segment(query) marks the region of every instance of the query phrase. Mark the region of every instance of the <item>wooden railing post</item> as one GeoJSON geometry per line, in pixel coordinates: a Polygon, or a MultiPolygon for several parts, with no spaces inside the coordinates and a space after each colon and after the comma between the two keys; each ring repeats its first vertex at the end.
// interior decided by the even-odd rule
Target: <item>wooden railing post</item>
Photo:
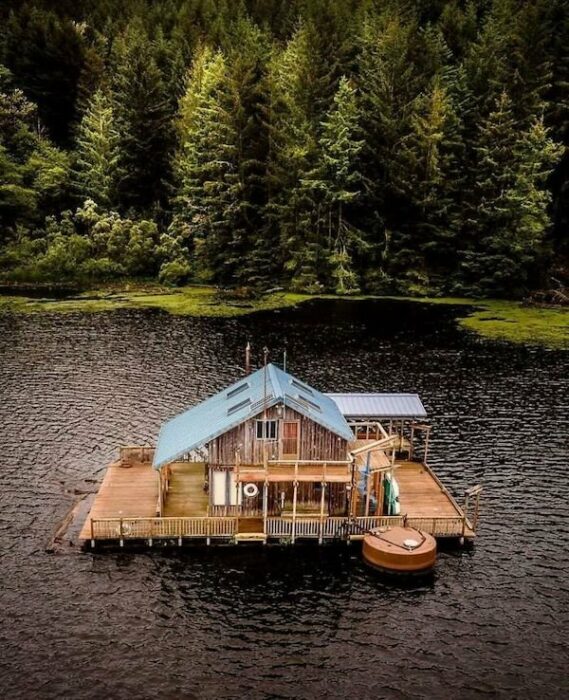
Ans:
{"type": "MultiPolygon", "coordinates": [[[[292,524],[291,541],[293,545],[295,543],[296,529],[296,517],[297,501],[298,481],[295,479],[293,489],[293,507],[292,524]]],[[[295,473],[297,473],[297,469],[296,467],[295,473]]],[[[298,468],[298,462],[296,466],[298,468]]]]}
{"type": "Polygon", "coordinates": [[[321,484],[321,495],[320,512],[319,535],[319,544],[323,544],[323,536],[324,518],[325,496],[326,483],[324,480],[321,484]]]}
{"type": "Polygon", "coordinates": [[[269,482],[265,481],[263,487],[263,531],[266,536],[267,534],[267,528],[268,506],[268,483],[269,482]]]}

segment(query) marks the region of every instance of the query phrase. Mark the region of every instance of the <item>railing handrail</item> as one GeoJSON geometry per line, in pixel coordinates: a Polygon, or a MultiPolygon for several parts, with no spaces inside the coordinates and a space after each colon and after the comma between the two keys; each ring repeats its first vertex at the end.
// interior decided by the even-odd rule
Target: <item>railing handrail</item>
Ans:
{"type": "MultiPolygon", "coordinates": [[[[300,518],[295,521],[279,516],[267,516],[265,534],[272,537],[286,537],[294,534],[298,537],[314,537],[330,539],[336,539],[348,536],[361,536],[375,528],[397,525],[405,525],[426,531],[435,536],[446,536],[459,537],[464,536],[466,521],[465,516],[408,517],[404,515],[392,516],[377,515],[352,517],[346,516],[319,516],[300,518]]],[[[237,534],[239,518],[235,516],[193,516],[139,517],[135,516],[115,517],[95,517],[90,519],[91,531],[91,539],[141,539],[184,537],[231,537],[237,534]]]]}

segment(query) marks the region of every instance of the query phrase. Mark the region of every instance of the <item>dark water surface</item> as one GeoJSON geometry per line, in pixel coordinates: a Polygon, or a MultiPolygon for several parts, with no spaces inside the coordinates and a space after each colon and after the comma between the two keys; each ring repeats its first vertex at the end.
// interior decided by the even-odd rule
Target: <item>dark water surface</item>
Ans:
{"type": "Polygon", "coordinates": [[[568,694],[569,552],[568,353],[484,342],[454,329],[449,308],[383,303],[320,303],[297,310],[233,320],[188,319],[150,311],[81,315],[0,316],[0,617],[0,697],[5,698],[439,698],[559,698],[568,694]],[[119,444],[152,443],[163,420],[235,379],[243,362],[243,345],[252,338],[258,358],[265,343],[276,351],[288,342],[290,370],[322,390],[418,391],[433,421],[432,465],[460,501],[466,487],[484,484],[482,523],[474,549],[442,551],[434,580],[406,586],[387,584],[362,565],[357,546],[195,550],[176,553],[46,553],[46,544],[73,502],[75,489],[94,488],[119,444]]]}

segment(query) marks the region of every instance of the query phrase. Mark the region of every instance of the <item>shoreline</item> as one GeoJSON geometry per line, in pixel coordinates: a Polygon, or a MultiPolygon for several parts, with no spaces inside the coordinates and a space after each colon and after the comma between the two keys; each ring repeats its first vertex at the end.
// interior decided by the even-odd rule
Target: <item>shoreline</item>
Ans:
{"type": "Polygon", "coordinates": [[[569,348],[569,309],[525,305],[521,302],[504,300],[472,299],[457,297],[421,297],[364,295],[342,296],[331,294],[313,295],[283,291],[277,291],[252,300],[227,297],[211,286],[189,286],[171,289],[155,283],[133,283],[118,285],[111,285],[62,297],[46,295],[57,291],[58,287],[25,287],[27,293],[34,292],[34,296],[23,295],[24,288],[15,288],[13,295],[6,289],[0,296],[0,313],[92,313],[125,309],[157,309],[176,315],[212,318],[230,318],[266,311],[293,308],[303,303],[319,300],[358,301],[389,300],[452,306],[457,307],[456,322],[459,327],[488,339],[543,346],[555,349],[569,348]],[[38,297],[37,293],[45,289],[46,297],[38,297]]]}

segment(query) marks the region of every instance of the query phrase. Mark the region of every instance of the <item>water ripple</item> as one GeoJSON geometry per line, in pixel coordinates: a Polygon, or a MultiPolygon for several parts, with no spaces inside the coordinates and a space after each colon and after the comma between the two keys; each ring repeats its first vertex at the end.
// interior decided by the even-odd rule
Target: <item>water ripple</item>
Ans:
{"type": "Polygon", "coordinates": [[[455,331],[448,308],[333,303],[237,320],[185,319],[152,312],[122,312],[92,315],[0,317],[0,420],[2,439],[0,506],[0,647],[0,693],[5,698],[277,698],[398,698],[561,697],[568,694],[566,629],[569,622],[569,553],[566,546],[569,403],[568,354],[483,342],[455,331]],[[362,565],[357,547],[228,549],[136,553],[48,555],[44,546],[80,491],[93,489],[119,444],[152,443],[162,420],[232,381],[242,365],[245,340],[252,339],[257,362],[265,344],[279,352],[287,342],[289,369],[324,390],[419,391],[434,422],[431,463],[459,499],[469,485],[484,483],[481,532],[474,550],[442,550],[434,578],[405,585],[388,584],[362,565]]]}

